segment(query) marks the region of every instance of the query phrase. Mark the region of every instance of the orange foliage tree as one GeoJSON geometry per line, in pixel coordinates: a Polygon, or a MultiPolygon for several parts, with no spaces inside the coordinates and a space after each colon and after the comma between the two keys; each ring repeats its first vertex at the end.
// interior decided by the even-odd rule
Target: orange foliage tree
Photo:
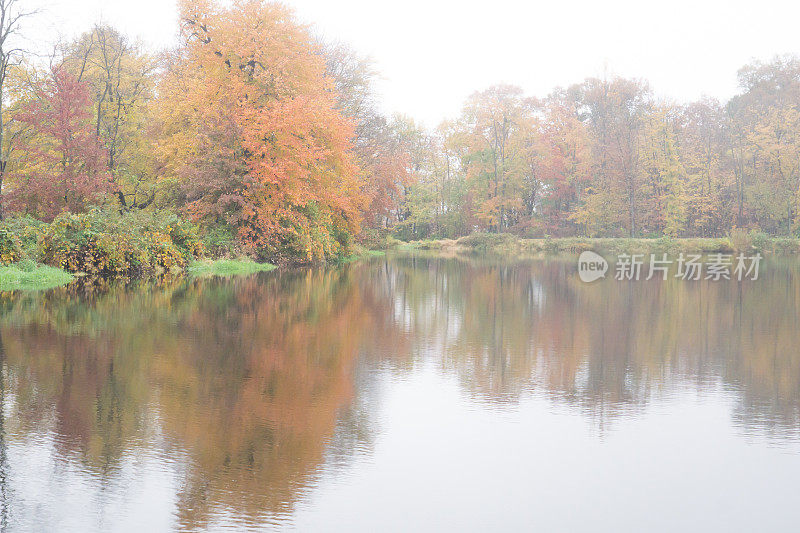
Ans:
{"type": "Polygon", "coordinates": [[[261,256],[276,259],[295,257],[313,260],[345,253],[352,235],[358,231],[363,202],[359,172],[352,151],[353,125],[337,110],[335,90],[323,58],[305,27],[295,22],[291,11],[281,5],[254,0],[238,2],[224,9],[204,0],[183,0],[180,5],[182,44],[169,60],[160,90],[159,113],[163,137],[159,147],[162,164],[162,177],[179,182],[187,210],[198,219],[234,228],[242,245],[261,256]]]}

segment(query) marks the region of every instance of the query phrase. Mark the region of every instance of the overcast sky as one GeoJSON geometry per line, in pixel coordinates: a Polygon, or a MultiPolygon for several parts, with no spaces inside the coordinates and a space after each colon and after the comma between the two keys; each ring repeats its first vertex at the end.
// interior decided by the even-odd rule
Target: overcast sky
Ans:
{"type": "MultiPolygon", "coordinates": [[[[379,0],[294,0],[283,2],[294,7],[301,21],[312,23],[325,38],[347,42],[361,53],[372,57],[384,78],[379,86],[386,112],[403,112],[431,126],[458,113],[466,95],[500,82],[520,85],[532,96],[546,96],[554,87],[572,84],[604,72],[649,79],[657,95],[680,102],[695,99],[705,94],[725,100],[737,91],[736,70],[752,59],[769,59],[777,54],[800,53],[800,3],[785,0],[727,1],[678,0],[655,2],[628,0],[517,1],[507,0],[406,0],[386,3],[379,0]]],[[[44,6],[41,14],[26,30],[39,46],[62,37],[67,39],[86,30],[96,21],[111,23],[155,48],[169,45],[175,41],[177,23],[176,4],[170,0],[24,0],[44,6]]]]}

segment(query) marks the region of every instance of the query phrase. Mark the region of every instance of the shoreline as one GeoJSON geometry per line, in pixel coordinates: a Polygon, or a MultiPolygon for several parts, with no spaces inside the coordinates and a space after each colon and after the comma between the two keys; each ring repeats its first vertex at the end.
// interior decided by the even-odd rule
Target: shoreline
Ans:
{"type": "MultiPolygon", "coordinates": [[[[43,264],[27,261],[22,263],[14,263],[0,267],[0,292],[40,292],[68,285],[77,278],[85,277],[84,273],[71,273],[63,269],[48,266],[43,264]]],[[[189,262],[179,275],[194,279],[219,277],[226,278],[249,275],[276,270],[280,266],[270,263],[260,263],[248,258],[226,259],[227,258],[215,259],[203,258],[189,262]]],[[[329,264],[336,265],[344,265],[375,257],[383,256],[385,252],[381,250],[371,250],[361,249],[352,254],[329,264]]],[[[284,268],[291,268],[297,265],[283,265],[284,268]]],[[[107,281],[125,278],[108,278],[107,281]]],[[[153,277],[143,277],[142,279],[150,279],[153,277]]]]}
{"type": "MultiPolygon", "coordinates": [[[[21,267],[18,263],[0,267],[0,292],[40,292],[68,285],[76,279],[86,277],[84,273],[71,273],[63,269],[30,262],[21,267]]],[[[185,269],[181,269],[181,275],[191,278],[230,277],[247,275],[274,270],[278,266],[268,263],[258,263],[249,259],[242,258],[238,259],[202,259],[190,262],[185,269]]],[[[102,278],[108,281],[126,278],[102,278]]],[[[154,277],[144,277],[138,279],[151,279],[154,277]]]]}
{"type": "Polygon", "coordinates": [[[759,253],[773,255],[791,255],[800,253],[800,238],[788,237],[772,237],[756,239],[723,237],[719,238],[587,238],[573,237],[530,239],[520,238],[514,235],[505,233],[494,234],[478,233],[456,239],[423,240],[406,242],[390,239],[387,245],[387,250],[406,251],[433,251],[456,254],[487,254],[513,256],[579,254],[585,251],[593,251],[598,253],[621,254],[677,253],[681,252],[706,254],[717,253],[729,254],[738,253],[759,253]]]}
{"type": "MultiPolygon", "coordinates": [[[[526,239],[505,233],[494,234],[476,233],[456,239],[436,239],[405,242],[389,238],[382,249],[358,249],[353,254],[329,263],[335,266],[345,265],[368,259],[384,256],[388,252],[410,252],[421,251],[452,255],[471,255],[482,254],[515,258],[548,255],[577,255],[587,250],[602,254],[696,253],[705,254],[761,253],[769,255],[791,255],[800,253],[800,239],[791,237],[770,237],[754,241],[749,239],[717,238],[581,238],[577,237],[526,239]]],[[[22,262],[0,267],[0,292],[39,292],[67,285],[85,275],[31,262],[22,262]]],[[[259,263],[248,258],[226,259],[204,259],[189,262],[180,274],[190,278],[233,277],[272,271],[280,267],[270,263],[259,263]]],[[[283,265],[288,269],[296,265],[283,265]]]]}

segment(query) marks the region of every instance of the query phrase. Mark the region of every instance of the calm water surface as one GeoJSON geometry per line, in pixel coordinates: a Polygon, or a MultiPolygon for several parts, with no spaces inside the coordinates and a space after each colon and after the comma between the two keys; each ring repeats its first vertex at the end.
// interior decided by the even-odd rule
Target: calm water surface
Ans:
{"type": "Polygon", "coordinates": [[[293,529],[301,531],[518,530],[563,531],[799,531],[800,511],[800,269],[793,263],[767,263],[758,282],[579,282],[573,261],[552,259],[509,262],[398,256],[340,268],[274,272],[243,279],[175,282],[156,287],[114,288],[92,296],[66,288],[40,296],[5,294],[0,297],[0,521],[6,531],[124,531],[293,529]]]}

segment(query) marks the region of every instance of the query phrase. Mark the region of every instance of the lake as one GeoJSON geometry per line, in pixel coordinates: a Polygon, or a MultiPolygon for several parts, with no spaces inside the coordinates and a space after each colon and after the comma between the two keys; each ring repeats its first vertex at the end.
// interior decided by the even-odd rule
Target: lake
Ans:
{"type": "Polygon", "coordinates": [[[174,281],[112,288],[96,293],[64,288],[44,294],[4,294],[0,299],[0,523],[4,531],[164,531],[168,530],[431,531],[541,530],[546,531],[788,531],[800,528],[800,269],[796,260],[767,262],[756,281],[580,281],[573,259],[494,260],[398,254],[340,267],[279,270],[245,278],[174,281]]]}

